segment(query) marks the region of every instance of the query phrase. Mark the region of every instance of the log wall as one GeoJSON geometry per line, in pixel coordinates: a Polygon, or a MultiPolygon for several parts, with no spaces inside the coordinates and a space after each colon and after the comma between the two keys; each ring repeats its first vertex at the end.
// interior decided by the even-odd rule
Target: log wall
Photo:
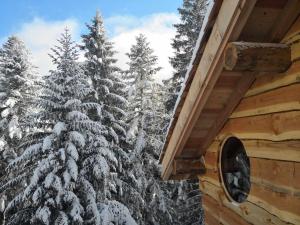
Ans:
{"type": "Polygon", "coordinates": [[[300,224],[300,59],[299,38],[295,38],[300,32],[300,20],[287,35],[283,42],[291,45],[293,63],[285,73],[274,73],[259,75],[249,90],[232,114],[230,118],[205,154],[205,163],[207,170],[206,174],[200,177],[200,189],[204,194],[203,200],[206,217],[206,224],[210,225],[219,224],[226,224],[231,225],[240,224],[277,225],[300,224]],[[241,204],[233,203],[226,197],[220,177],[218,160],[221,143],[230,135],[240,138],[250,159],[251,175],[251,189],[247,200],[241,204]]]}

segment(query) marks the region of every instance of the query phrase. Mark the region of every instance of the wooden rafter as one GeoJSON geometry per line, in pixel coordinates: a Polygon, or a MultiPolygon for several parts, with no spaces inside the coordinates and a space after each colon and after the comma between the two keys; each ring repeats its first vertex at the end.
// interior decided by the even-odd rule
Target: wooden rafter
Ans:
{"type": "Polygon", "coordinates": [[[222,55],[229,39],[233,37],[239,37],[238,33],[241,32],[243,26],[246,22],[245,16],[248,17],[255,4],[256,1],[234,0],[229,1],[224,1],[221,7],[209,39],[207,43],[198,67],[185,102],[180,113],[162,162],[163,169],[162,174],[163,179],[168,179],[172,173],[173,169],[172,161],[174,160],[175,156],[180,154],[200,114],[203,109],[206,102],[223,69],[223,59],[222,55]]]}

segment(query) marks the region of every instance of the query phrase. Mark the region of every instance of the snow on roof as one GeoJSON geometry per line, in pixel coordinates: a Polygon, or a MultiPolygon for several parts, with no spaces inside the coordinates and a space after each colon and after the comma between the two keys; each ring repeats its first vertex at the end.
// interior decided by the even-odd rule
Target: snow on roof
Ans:
{"type": "Polygon", "coordinates": [[[172,118],[170,122],[165,140],[164,146],[161,153],[160,158],[160,163],[162,160],[174,128],[177,121],[176,114],[181,111],[180,105],[184,103],[185,97],[183,93],[188,91],[190,86],[191,81],[195,75],[196,69],[199,63],[203,53],[204,47],[211,32],[212,28],[220,7],[222,1],[218,0],[209,0],[209,2],[204,20],[194,49],[193,54],[188,67],[183,84],[177,98],[172,115],[172,118]]]}

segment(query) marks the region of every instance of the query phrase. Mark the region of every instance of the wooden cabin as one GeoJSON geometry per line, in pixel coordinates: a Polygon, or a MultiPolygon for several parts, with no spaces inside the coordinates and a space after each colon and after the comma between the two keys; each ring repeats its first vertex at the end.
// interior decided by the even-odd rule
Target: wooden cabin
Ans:
{"type": "Polygon", "coordinates": [[[211,225],[220,224],[231,225],[240,224],[277,225],[300,224],[300,0],[215,0],[210,4],[181,93],[178,99],[161,156],[162,176],[163,180],[199,178],[199,188],[203,194],[202,198],[206,224],[211,225]]]}

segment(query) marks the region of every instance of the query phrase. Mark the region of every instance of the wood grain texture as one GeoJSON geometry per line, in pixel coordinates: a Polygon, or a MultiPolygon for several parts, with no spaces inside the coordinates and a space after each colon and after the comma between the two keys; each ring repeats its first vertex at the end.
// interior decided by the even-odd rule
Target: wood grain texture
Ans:
{"type": "Polygon", "coordinates": [[[214,199],[208,195],[204,195],[202,199],[203,201],[205,212],[205,216],[208,215],[209,217],[209,222],[214,223],[216,222],[214,221],[216,220],[220,222],[217,224],[232,225],[251,225],[239,215],[233,211],[222,205],[214,199]],[[213,217],[215,220],[214,220],[210,217],[213,217]]]}
{"type": "Polygon", "coordinates": [[[241,139],[251,139],[266,140],[275,141],[296,140],[300,139],[300,134],[299,130],[300,124],[300,111],[292,111],[290,112],[285,112],[272,114],[262,115],[250,117],[230,119],[226,124],[218,136],[217,135],[217,140],[223,140],[229,133],[241,139]]]}
{"type": "Polygon", "coordinates": [[[228,201],[223,190],[220,186],[215,185],[209,181],[206,177],[200,177],[200,189],[204,194],[209,196],[216,200],[218,203],[223,205],[229,209],[233,211],[242,217],[248,222],[253,224],[266,225],[290,225],[291,223],[282,220],[277,216],[270,213],[264,209],[253,203],[249,201],[239,204],[234,204],[228,201]]]}
{"type": "Polygon", "coordinates": [[[287,111],[300,110],[300,83],[296,83],[296,84],[285,86],[257,95],[249,97],[243,99],[237,107],[234,112],[230,117],[235,118],[260,115],[287,111]]]}
{"type": "Polygon", "coordinates": [[[255,82],[253,84],[246,94],[245,97],[247,97],[260,94],[274,89],[286,86],[300,82],[300,61],[296,61],[298,62],[293,63],[289,69],[284,73],[279,73],[281,74],[276,73],[264,74],[256,78],[255,82]]]}
{"type": "Polygon", "coordinates": [[[224,55],[224,65],[225,69],[232,71],[244,71],[267,72],[283,72],[287,70],[291,63],[291,50],[289,46],[284,44],[264,43],[242,42],[232,42],[227,45],[224,55]]]}
{"type": "MultiPolygon", "coordinates": [[[[276,142],[264,140],[251,140],[245,139],[247,140],[241,140],[245,148],[246,152],[249,157],[255,158],[272,159],[276,160],[296,162],[300,162],[300,140],[291,140],[276,142]]],[[[215,153],[219,152],[221,146],[221,142],[215,140],[209,147],[206,152],[205,158],[211,156],[211,153],[215,153]]]]}
{"type": "Polygon", "coordinates": [[[216,20],[211,34],[204,51],[188,94],[171,137],[162,162],[162,175],[163,179],[168,179],[168,178],[172,172],[171,168],[172,161],[176,155],[181,153],[187,140],[192,128],[195,124],[207,100],[215,84],[222,69],[222,54],[228,39],[229,38],[243,8],[245,1],[234,0],[223,2],[216,20]]]}
{"type": "MultiPolygon", "coordinates": [[[[278,160],[261,158],[255,158],[248,155],[250,158],[250,163],[251,179],[257,183],[259,183],[263,186],[269,187],[273,187],[277,190],[281,190],[285,193],[290,193],[291,195],[300,196],[300,162],[278,160]]],[[[206,170],[205,176],[210,177],[219,181],[219,177],[218,152],[207,152],[204,158],[205,162],[206,170]]],[[[247,146],[246,149],[247,152],[247,146]]]]}

